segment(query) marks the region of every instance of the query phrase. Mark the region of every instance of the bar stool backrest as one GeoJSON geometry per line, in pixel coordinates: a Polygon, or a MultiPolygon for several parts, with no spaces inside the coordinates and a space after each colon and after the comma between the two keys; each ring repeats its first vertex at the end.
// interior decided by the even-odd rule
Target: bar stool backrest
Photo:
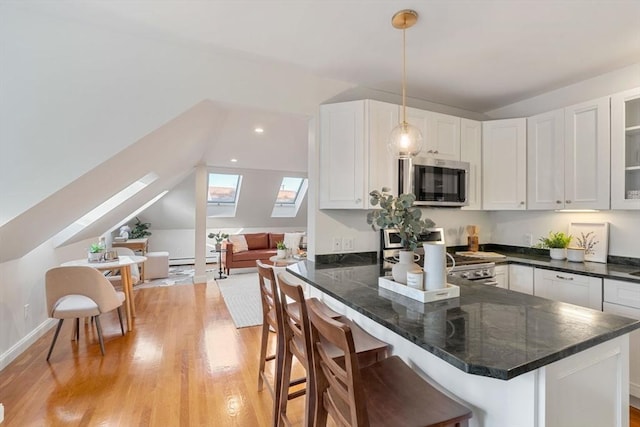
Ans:
{"type": "Polygon", "coordinates": [[[311,332],[312,361],[315,386],[315,394],[318,398],[314,420],[316,426],[325,426],[327,413],[340,425],[357,427],[369,425],[363,386],[360,377],[360,372],[352,333],[350,327],[325,315],[321,309],[320,301],[314,298],[307,300],[307,306],[311,332]],[[343,364],[337,362],[328,354],[321,338],[341,349],[345,354],[343,364]]]}
{"type": "Polygon", "coordinates": [[[311,355],[311,340],[308,315],[303,289],[300,285],[289,282],[286,275],[279,273],[278,278],[280,293],[280,301],[285,301],[289,298],[299,304],[282,304],[283,322],[283,335],[290,350],[303,365],[308,372],[309,370],[309,359],[307,355],[311,355]]]}

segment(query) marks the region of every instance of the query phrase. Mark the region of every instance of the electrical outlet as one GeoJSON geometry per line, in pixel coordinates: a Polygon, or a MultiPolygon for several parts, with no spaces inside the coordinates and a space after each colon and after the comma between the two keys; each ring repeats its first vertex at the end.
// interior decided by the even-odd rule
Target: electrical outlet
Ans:
{"type": "Polygon", "coordinates": [[[334,237],[333,240],[333,250],[334,252],[338,252],[342,250],[342,238],[338,237],[334,237]]]}
{"type": "Polygon", "coordinates": [[[524,244],[530,247],[533,246],[533,238],[531,233],[528,233],[524,235],[524,244]]]}
{"type": "Polygon", "coordinates": [[[347,251],[351,251],[354,250],[354,238],[352,237],[346,237],[342,239],[342,244],[343,250],[347,251]]]}
{"type": "Polygon", "coordinates": [[[30,312],[30,308],[29,304],[25,304],[24,307],[24,318],[25,320],[29,318],[30,312]]]}

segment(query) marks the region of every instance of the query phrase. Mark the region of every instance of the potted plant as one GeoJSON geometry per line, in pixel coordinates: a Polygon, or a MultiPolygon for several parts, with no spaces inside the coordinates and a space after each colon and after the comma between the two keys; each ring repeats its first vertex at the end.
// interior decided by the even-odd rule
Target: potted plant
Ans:
{"type": "Polygon", "coordinates": [[[88,261],[91,262],[99,262],[101,261],[103,257],[104,247],[99,243],[93,243],[90,247],[88,253],[88,261]]]}
{"type": "Polygon", "coordinates": [[[216,243],[215,248],[218,252],[221,248],[221,243],[229,237],[229,235],[220,231],[216,233],[210,233],[208,234],[208,238],[214,239],[216,243]]]}
{"type": "Polygon", "coordinates": [[[564,260],[566,257],[566,249],[569,245],[572,238],[572,235],[567,235],[562,232],[549,232],[549,235],[546,237],[542,237],[539,239],[540,243],[539,243],[538,247],[543,248],[548,248],[550,251],[550,258],[558,260],[564,260]]]}
{"type": "Polygon", "coordinates": [[[376,209],[367,213],[367,223],[371,225],[373,229],[396,228],[400,237],[403,248],[400,252],[399,261],[392,269],[392,274],[396,282],[406,284],[406,272],[420,267],[414,263],[414,252],[417,247],[419,234],[427,228],[433,227],[435,223],[429,219],[422,219],[422,211],[413,205],[415,198],[415,194],[402,194],[396,197],[389,193],[389,188],[383,187],[381,191],[375,190],[370,193],[370,203],[375,206],[379,205],[381,209],[376,209]]]}
{"type": "Polygon", "coordinates": [[[287,248],[284,242],[285,241],[280,241],[276,243],[276,245],[277,253],[276,251],[277,258],[286,258],[286,254],[287,248]]]}
{"type": "Polygon", "coordinates": [[[140,221],[138,217],[135,217],[136,221],[135,225],[134,225],[129,234],[129,238],[133,239],[137,239],[146,237],[151,235],[152,233],[148,230],[151,224],[148,222],[144,223],[140,221]]]}

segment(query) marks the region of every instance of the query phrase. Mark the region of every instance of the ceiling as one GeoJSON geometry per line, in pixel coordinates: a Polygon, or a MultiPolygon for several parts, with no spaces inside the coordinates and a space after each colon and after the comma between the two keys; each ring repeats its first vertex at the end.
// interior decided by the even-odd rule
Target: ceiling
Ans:
{"type": "Polygon", "coordinates": [[[406,32],[408,96],[481,113],[485,113],[530,97],[636,63],[640,62],[640,0],[431,0],[427,1],[367,0],[319,0],[139,1],[85,1],[72,2],[74,15],[114,26],[133,28],[148,35],[195,43],[208,49],[291,64],[324,77],[350,82],[364,87],[397,94],[401,91],[402,32],[393,28],[390,22],[393,14],[403,8],[415,9],[420,15],[417,24],[406,32]]]}

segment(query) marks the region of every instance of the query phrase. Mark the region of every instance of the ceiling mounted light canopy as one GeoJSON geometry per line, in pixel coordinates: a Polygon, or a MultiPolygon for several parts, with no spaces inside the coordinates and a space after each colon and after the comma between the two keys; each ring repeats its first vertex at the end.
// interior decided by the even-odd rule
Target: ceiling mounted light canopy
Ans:
{"type": "Polygon", "coordinates": [[[422,135],[419,129],[409,124],[406,120],[406,42],[405,34],[406,29],[411,27],[417,22],[418,16],[417,12],[412,10],[402,10],[393,15],[392,20],[392,24],[394,28],[401,29],[403,34],[402,57],[402,67],[403,71],[402,80],[402,121],[392,130],[388,146],[389,150],[400,158],[410,158],[419,153],[422,146],[422,135]]]}

